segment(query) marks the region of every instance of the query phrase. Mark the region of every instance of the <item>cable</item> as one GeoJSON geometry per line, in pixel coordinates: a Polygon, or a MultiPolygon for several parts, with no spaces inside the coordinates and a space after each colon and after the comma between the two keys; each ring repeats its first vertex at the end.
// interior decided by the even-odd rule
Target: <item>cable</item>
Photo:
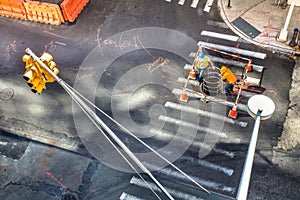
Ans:
{"type": "Polygon", "coordinates": [[[69,86],[74,92],[87,102],[92,106],[99,111],[109,119],[119,126],[121,128],[131,136],[141,143],[167,163],[173,167],[175,169],[186,177],[192,182],[200,188],[209,194],[211,194],[212,193],[198,183],[187,174],[180,169],[175,165],[168,160],[156,151],[151,147],[144,142],[136,136],[122,125],[112,118],[102,110],[95,105],[87,99],[74,89],[73,88],[69,86]]]}
{"type": "Polygon", "coordinates": [[[100,126],[95,121],[90,115],[78,102],[73,96],[68,89],[73,89],[68,84],[64,82],[64,83],[67,87],[66,91],[72,98],[76,103],[82,110],[86,115],[92,122],[96,127],[105,137],[114,148],[121,156],[127,163],[135,172],[147,185],[149,188],[155,195],[159,200],[161,200],[161,198],[159,196],[150,185],[141,175],[137,170],[130,162],[125,156],[119,149],[111,140],[104,132],[100,126]]]}

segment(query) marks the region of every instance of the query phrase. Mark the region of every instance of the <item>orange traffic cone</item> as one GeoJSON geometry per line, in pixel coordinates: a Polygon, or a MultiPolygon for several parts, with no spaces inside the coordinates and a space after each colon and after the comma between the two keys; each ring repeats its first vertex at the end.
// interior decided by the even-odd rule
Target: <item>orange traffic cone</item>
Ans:
{"type": "Polygon", "coordinates": [[[187,78],[195,80],[196,78],[196,73],[194,69],[195,68],[191,68],[189,75],[189,77],[187,78]]]}
{"type": "Polygon", "coordinates": [[[235,104],[232,109],[230,111],[228,115],[230,118],[235,119],[237,118],[237,107],[235,104]]]}
{"type": "Polygon", "coordinates": [[[184,102],[187,102],[188,101],[188,97],[186,92],[184,89],[183,92],[181,95],[180,100],[184,102]]]}
{"type": "Polygon", "coordinates": [[[249,73],[250,72],[254,69],[253,68],[251,60],[247,63],[246,68],[246,69],[249,73]]]}

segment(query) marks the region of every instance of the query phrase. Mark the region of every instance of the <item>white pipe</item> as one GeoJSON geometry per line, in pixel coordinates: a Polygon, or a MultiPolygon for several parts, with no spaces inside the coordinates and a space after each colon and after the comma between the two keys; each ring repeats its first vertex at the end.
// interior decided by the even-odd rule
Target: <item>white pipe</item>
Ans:
{"type": "Polygon", "coordinates": [[[249,146],[246,159],[244,164],[244,168],[242,174],[237,195],[237,200],[245,200],[247,199],[248,191],[251,175],[254,158],[257,141],[259,128],[260,124],[261,116],[260,116],[262,112],[261,110],[257,110],[259,111],[257,112],[255,122],[252,134],[249,146]]]}
{"type": "Polygon", "coordinates": [[[293,11],[295,4],[295,0],[292,0],[292,2],[288,13],[284,26],[284,28],[282,29],[287,30],[288,28],[288,26],[290,22],[293,11]]]}
{"type": "Polygon", "coordinates": [[[226,46],[218,44],[211,43],[199,41],[198,44],[198,46],[202,45],[204,47],[209,47],[217,49],[224,51],[230,52],[235,54],[247,56],[256,58],[263,59],[267,56],[266,55],[265,53],[256,52],[242,49],[240,49],[233,47],[226,46]]]}

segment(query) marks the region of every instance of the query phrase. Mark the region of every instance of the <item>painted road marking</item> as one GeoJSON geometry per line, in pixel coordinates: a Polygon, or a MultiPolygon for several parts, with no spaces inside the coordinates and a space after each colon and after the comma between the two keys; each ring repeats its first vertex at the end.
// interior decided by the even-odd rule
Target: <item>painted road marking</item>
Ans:
{"type": "Polygon", "coordinates": [[[219,33],[208,31],[202,31],[201,34],[202,35],[206,36],[211,37],[222,39],[236,42],[239,40],[239,37],[226,34],[219,33]]]}
{"type": "Polygon", "coordinates": [[[185,1],[186,0],[179,0],[178,3],[180,5],[184,5],[185,1]]]}
{"type": "MultiPolygon", "coordinates": [[[[186,193],[170,188],[166,187],[166,188],[171,195],[179,199],[186,200],[205,200],[203,199],[190,194],[186,193]]],[[[158,186],[151,182],[141,180],[141,179],[134,176],[133,176],[131,180],[130,179],[130,183],[135,185],[141,187],[149,189],[149,185],[154,191],[161,192],[161,191],[158,187],[158,186]]]]}
{"type": "Polygon", "coordinates": [[[215,0],[207,0],[205,7],[203,10],[203,11],[208,12],[210,12],[211,6],[213,5],[213,1],[215,0]]]}
{"type": "Polygon", "coordinates": [[[192,5],[191,3],[191,7],[196,8],[199,2],[199,0],[193,0],[192,5]]]}
{"type": "Polygon", "coordinates": [[[141,198],[140,198],[130,194],[123,192],[120,197],[119,199],[122,200],[146,200],[141,198]]]}
{"type": "MultiPolygon", "coordinates": [[[[222,184],[207,180],[199,178],[194,176],[190,176],[194,181],[205,187],[213,189],[224,192],[228,192],[229,193],[234,194],[236,189],[234,187],[226,186],[222,184]]],[[[144,162],[143,164],[149,169],[151,170],[155,170],[158,172],[167,176],[173,177],[180,180],[185,181],[183,182],[190,181],[184,175],[174,170],[169,168],[157,169],[158,168],[148,163],[144,162]]]]}
{"type": "Polygon", "coordinates": [[[231,176],[234,172],[234,170],[229,168],[225,167],[209,162],[202,159],[192,157],[188,156],[184,156],[186,157],[181,157],[180,159],[191,162],[198,164],[204,167],[212,169],[223,173],[227,175],[227,176],[231,176]]]}
{"type": "Polygon", "coordinates": [[[207,25],[221,27],[222,28],[229,29],[229,27],[225,24],[227,23],[215,21],[209,20],[207,22],[207,25]]]}
{"type": "MultiPolygon", "coordinates": [[[[198,141],[193,140],[191,146],[198,149],[202,148],[204,149],[211,150],[219,154],[221,154],[229,157],[232,158],[234,157],[234,152],[229,151],[225,150],[215,147],[212,148],[212,146],[198,141]]],[[[150,130],[151,135],[155,135],[155,137],[160,139],[161,140],[165,141],[169,141],[174,138],[175,133],[167,132],[169,131],[163,130],[164,131],[154,128],[150,130]]],[[[189,145],[190,141],[188,139],[184,138],[180,138],[180,140],[184,143],[188,143],[189,145]]]]}
{"type": "Polygon", "coordinates": [[[188,122],[174,118],[163,115],[160,115],[159,118],[159,120],[170,123],[178,125],[180,124],[180,125],[195,129],[198,131],[205,132],[203,133],[208,133],[216,135],[222,138],[227,138],[227,134],[224,132],[223,132],[216,130],[210,129],[207,127],[202,126],[188,122]]]}
{"type": "Polygon", "coordinates": [[[225,116],[226,113],[223,114],[225,115],[218,114],[211,112],[206,111],[191,107],[185,105],[179,104],[172,102],[168,101],[165,103],[165,107],[170,108],[172,108],[176,110],[192,113],[196,113],[198,116],[202,116],[216,119],[217,120],[226,122],[232,124],[240,125],[241,127],[245,127],[247,126],[247,122],[242,122],[234,120],[231,118],[225,116]]]}

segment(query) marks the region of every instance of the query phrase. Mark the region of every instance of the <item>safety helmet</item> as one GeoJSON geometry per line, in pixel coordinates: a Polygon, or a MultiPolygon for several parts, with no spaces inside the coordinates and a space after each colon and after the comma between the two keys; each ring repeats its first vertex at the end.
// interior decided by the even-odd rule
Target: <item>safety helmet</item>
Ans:
{"type": "Polygon", "coordinates": [[[204,57],[204,52],[201,51],[198,57],[201,59],[205,58],[204,57]]]}
{"type": "Polygon", "coordinates": [[[220,73],[224,73],[229,69],[225,66],[222,66],[220,70],[220,73]]]}

